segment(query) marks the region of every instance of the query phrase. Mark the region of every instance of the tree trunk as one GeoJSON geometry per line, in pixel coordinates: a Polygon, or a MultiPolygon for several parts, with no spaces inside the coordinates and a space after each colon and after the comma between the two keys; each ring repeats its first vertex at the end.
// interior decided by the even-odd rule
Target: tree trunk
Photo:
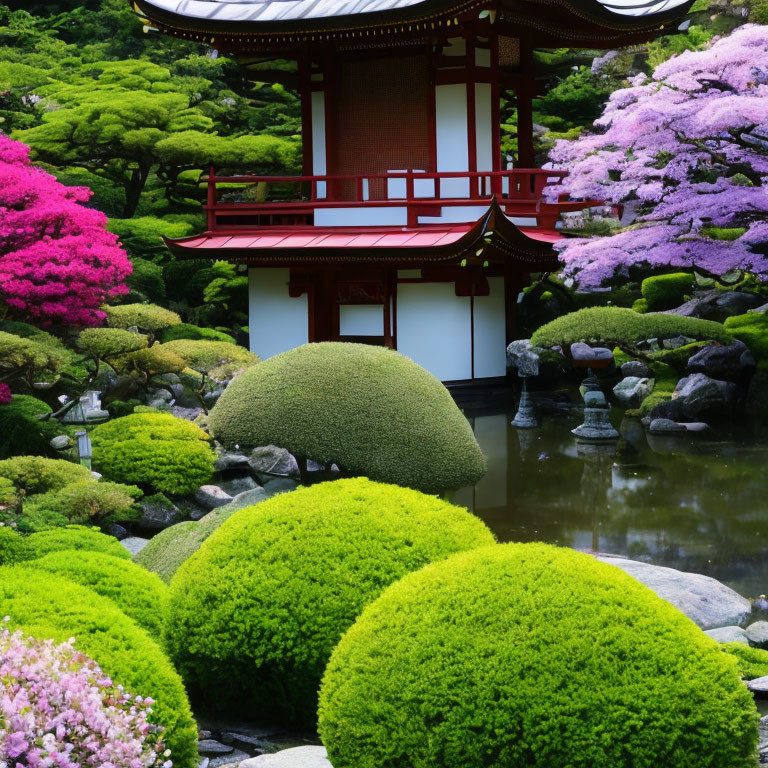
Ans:
{"type": "Polygon", "coordinates": [[[132,172],[125,191],[125,203],[122,215],[122,218],[132,218],[135,214],[139,204],[141,195],[145,186],[151,168],[151,164],[147,162],[140,162],[137,167],[132,172]]]}

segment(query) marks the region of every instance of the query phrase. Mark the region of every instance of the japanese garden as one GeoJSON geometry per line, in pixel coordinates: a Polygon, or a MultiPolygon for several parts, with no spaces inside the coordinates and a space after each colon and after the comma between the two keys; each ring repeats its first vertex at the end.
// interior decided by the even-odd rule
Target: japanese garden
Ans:
{"type": "Polygon", "coordinates": [[[0,768],[756,768],[768,755],[768,0],[0,0],[0,768]]]}

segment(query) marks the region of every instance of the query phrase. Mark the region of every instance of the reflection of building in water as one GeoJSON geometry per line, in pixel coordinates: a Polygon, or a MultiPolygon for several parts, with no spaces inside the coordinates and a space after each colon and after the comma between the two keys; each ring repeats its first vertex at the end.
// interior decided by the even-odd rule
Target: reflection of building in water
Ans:
{"type": "Polygon", "coordinates": [[[581,498],[584,505],[584,510],[591,518],[591,536],[590,549],[595,552],[600,551],[600,526],[605,514],[609,514],[608,494],[612,484],[612,468],[617,447],[616,442],[597,444],[579,442],[577,446],[578,455],[584,462],[580,486],[581,498]]]}

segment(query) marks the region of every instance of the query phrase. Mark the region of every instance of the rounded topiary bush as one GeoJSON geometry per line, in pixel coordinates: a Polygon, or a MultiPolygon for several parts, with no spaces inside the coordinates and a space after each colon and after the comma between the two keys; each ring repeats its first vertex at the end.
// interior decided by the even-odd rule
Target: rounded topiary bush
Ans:
{"type": "Polygon", "coordinates": [[[259,357],[245,348],[232,343],[222,341],[178,339],[164,343],[161,348],[181,358],[189,368],[208,375],[216,381],[229,379],[237,372],[253,366],[260,361],[259,357]]]}
{"type": "Polygon", "coordinates": [[[628,575],[583,553],[541,544],[505,544],[461,554],[405,577],[369,606],[339,643],[327,667],[320,696],[319,732],[335,768],[435,768],[507,768],[511,766],[593,768],[681,768],[685,766],[754,766],[758,716],[752,698],[740,680],[735,663],[688,618],[628,575]]]}
{"type": "Polygon", "coordinates": [[[226,342],[234,344],[235,340],[231,335],[209,328],[202,327],[192,324],[180,323],[180,324],[172,326],[164,331],[162,337],[162,342],[165,343],[180,339],[217,341],[226,342]]]}
{"type": "Polygon", "coordinates": [[[34,557],[39,558],[51,552],[67,550],[99,552],[124,559],[130,559],[130,555],[117,539],[93,529],[82,526],[69,526],[34,533],[25,539],[34,557]]]}
{"type": "Polygon", "coordinates": [[[155,413],[135,413],[98,425],[91,433],[94,467],[107,478],[117,482],[134,484],[165,493],[182,494],[191,492],[211,479],[215,455],[208,441],[208,435],[197,425],[169,414],[155,413]]]}
{"type": "Polygon", "coordinates": [[[167,599],[167,587],[158,576],[124,558],[98,552],[63,550],[54,552],[34,561],[31,566],[63,577],[80,584],[111,600],[128,616],[147,631],[154,638],[160,638],[167,599]]]}
{"type": "Polygon", "coordinates": [[[50,447],[50,440],[63,432],[63,428],[56,419],[41,421],[38,416],[51,413],[51,408],[44,402],[32,396],[26,395],[13,395],[10,402],[0,406],[0,458],[23,455],[54,455],[55,451],[50,447]]]}
{"type": "Polygon", "coordinates": [[[345,473],[433,492],[475,483],[485,472],[484,458],[467,421],[443,385],[427,371],[396,352],[368,345],[330,342],[306,345],[268,359],[241,374],[230,384],[210,413],[209,425],[216,438],[227,446],[277,445],[302,458],[338,465],[345,473]]]}
{"type": "Polygon", "coordinates": [[[646,278],[641,285],[642,296],[646,300],[648,310],[652,312],[671,309],[680,305],[686,300],[686,296],[691,293],[695,284],[695,279],[693,275],[688,273],[673,273],[671,274],[659,275],[646,278]]]}
{"type": "Polygon", "coordinates": [[[5,478],[11,482],[17,490],[22,491],[27,495],[59,490],[73,483],[86,482],[95,482],[93,475],[86,467],[66,460],[45,458],[40,456],[17,456],[12,458],[0,461],[0,477],[5,478]]]}
{"type": "Polygon", "coordinates": [[[314,725],[317,690],[324,666],[336,642],[362,609],[390,583],[425,564],[464,550],[494,542],[492,534],[477,517],[440,499],[415,491],[359,478],[325,483],[283,494],[235,513],[183,564],[172,581],[166,625],[166,645],[189,687],[204,705],[228,705],[242,715],[279,715],[302,725],[314,725]]]}
{"type": "Polygon", "coordinates": [[[9,630],[19,629],[38,639],[52,639],[60,643],[74,636],[77,649],[93,659],[116,684],[122,684],[128,691],[155,699],[152,720],[166,727],[164,741],[171,750],[174,768],[197,768],[197,729],[191,713],[182,681],[161,649],[148,634],[122,612],[108,599],[87,588],[61,577],[29,567],[16,566],[0,569],[0,616],[10,616],[9,630]]]}
{"type": "Polygon", "coordinates": [[[7,565],[13,565],[31,559],[33,552],[24,537],[6,526],[0,526],[0,566],[7,565]]]}

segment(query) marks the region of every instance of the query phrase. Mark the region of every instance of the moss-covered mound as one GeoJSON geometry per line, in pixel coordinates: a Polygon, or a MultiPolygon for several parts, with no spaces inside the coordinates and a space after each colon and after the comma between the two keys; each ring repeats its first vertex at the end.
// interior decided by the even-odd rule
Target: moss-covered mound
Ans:
{"type": "Polygon", "coordinates": [[[235,344],[235,340],[231,335],[209,328],[202,327],[191,324],[181,323],[170,327],[163,332],[162,341],[164,343],[180,339],[219,341],[235,344]]]}
{"type": "Polygon", "coordinates": [[[193,694],[204,704],[222,704],[236,709],[240,715],[280,716],[311,727],[315,721],[316,694],[323,668],[336,642],[366,604],[402,575],[457,552],[491,543],[494,537],[481,521],[466,511],[430,495],[361,478],[320,484],[281,495],[236,513],[181,567],[172,581],[166,629],[166,645],[193,694]]]}
{"type": "Polygon", "coordinates": [[[39,558],[53,552],[68,550],[98,552],[129,560],[131,554],[113,537],[102,533],[94,529],[81,526],[68,526],[31,534],[26,540],[34,557],[39,558]]]}
{"type": "Polygon", "coordinates": [[[225,391],[210,414],[209,424],[215,437],[228,446],[253,446],[274,444],[289,450],[293,455],[325,463],[335,462],[345,473],[433,492],[475,483],[485,473],[485,462],[469,425],[442,384],[422,368],[394,351],[367,345],[342,343],[320,343],[306,345],[266,360],[237,377],[225,391]]]}
{"type": "Polygon", "coordinates": [[[630,349],[639,341],[651,338],[663,338],[683,335],[702,340],[711,340],[726,344],[734,341],[722,324],[713,321],[656,313],[640,314],[630,309],[615,307],[597,307],[584,309],[562,316],[538,329],[531,338],[532,345],[546,347],[561,345],[569,345],[576,342],[599,343],[610,347],[617,346],[625,350],[630,349]]]}
{"type": "Polygon", "coordinates": [[[169,527],[154,536],[134,557],[134,562],[157,575],[165,582],[169,584],[179,567],[197,551],[205,540],[233,514],[235,510],[223,507],[214,510],[198,521],[185,521],[169,527]]]}
{"type": "Polygon", "coordinates": [[[111,600],[129,617],[156,639],[160,639],[167,598],[167,587],[158,576],[124,558],[97,552],[65,550],[51,553],[31,563],[34,568],[44,570],[80,584],[111,600]]]}
{"type": "Polygon", "coordinates": [[[405,577],[369,606],[336,647],[324,676],[319,707],[320,734],[334,768],[436,768],[508,768],[513,765],[534,768],[677,768],[697,766],[744,768],[754,765],[758,717],[752,698],[739,678],[735,662],[681,613],[628,575],[587,555],[542,544],[505,544],[461,554],[405,577]]]}
{"type": "Polygon", "coordinates": [[[0,529],[0,566],[9,565],[14,565],[32,558],[33,552],[24,537],[14,531],[3,525],[0,529]]]}
{"type": "Polygon", "coordinates": [[[768,651],[758,648],[754,648],[739,642],[726,643],[719,646],[722,651],[731,655],[736,658],[740,676],[745,680],[750,680],[768,675],[768,651]]]}
{"type": "Polygon", "coordinates": [[[108,599],[67,579],[29,567],[18,566],[0,569],[0,615],[10,617],[10,629],[19,628],[31,636],[42,639],[51,638],[59,642],[72,638],[76,639],[75,647],[94,659],[113,680],[135,694],[152,697],[156,702],[153,706],[153,719],[166,727],[165,742],[171,750],[174,768],[197,768],[197,731],[181,680],[160,648],[147,633],[124,614],[108,599]]]}
{"type": "Polygon", "coordinates": [[[768,367],[768,313],[747,313],[747,314],[729,317],[725,321],[725,328],[732,336],[746,344],[762,368],[768,367]]]}
{"type": "Polygon", "coordinates": [[[190,493],[212,477],[215,455],[208,441],[208,435],[197,425],[169,414],[155,413],[134,413],[97,426],[91,433],[94,468],[109,479],[119,482],[137,484],[145,489],[177,494],[190,493]]]}
{"type": "Polygon", "coordinates": [[[22,490],[28,495],[59,490],[70,484],[81,482],[96,482],[90,471],[85,467],[66,460],[45,458],[40,456],[18,456],[0,461],[0,476],[9,480],[17,490],[22,490]]]}
{"type": "Polygon", "coordinates": [[[647,310],[653,312],[672,309],[682,304],[693,289],[695,282],[694,275],[687,273],[674,273],[649,277],[644,280],[641,285],[642,296],[647,301],[647,310]]]}

